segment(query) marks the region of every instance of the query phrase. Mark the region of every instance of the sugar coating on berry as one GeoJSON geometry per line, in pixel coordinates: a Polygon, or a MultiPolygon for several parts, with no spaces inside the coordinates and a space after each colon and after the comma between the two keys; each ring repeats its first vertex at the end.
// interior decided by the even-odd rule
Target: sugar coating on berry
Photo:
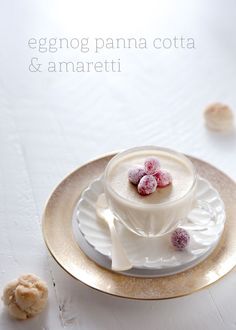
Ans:
{"type": "Polygon", "coordinates": [[[184,229],[182,228],[178,228],[172,233],[171,238],[171,242],[174,247],[178,250],[182,250],[185,249],[188,244],[190,240],[190,236],[188,232],[184,229]]]}
{"type": "Polygon", "coordinates": [[[143,167],[141,166],[137,166],[130,168],[128,171],[128,177],[129,181],[135,185],[137,185],[142,177],[146,174],[143,167]]]}
{"type": "Polygon", "coordinates": [[[154,176],[150,175],[146,175],[142,177],[138,185],[138,190],[139,194],[144,195],[142,196],[148,195],[152,193],[156,190],[157,186],[157,182],[154,176]]]}
{"type": "Polygon", "coordinates": [[[149,158],[145,159],[144,164],[144,169],[146,173],[146,174],[151,175],[155,174],[160,167],[160,163],[158,159],[155,157],[147,157],[149,158]]]}
{"type": "Polygon", "coordinates": [[[160,188],[162,188],[167,186],[172,183],[172,178],[171,174],[167,171],[163,169],[159,169],[154,175],[157,181],[159,189],[160,188]]]}

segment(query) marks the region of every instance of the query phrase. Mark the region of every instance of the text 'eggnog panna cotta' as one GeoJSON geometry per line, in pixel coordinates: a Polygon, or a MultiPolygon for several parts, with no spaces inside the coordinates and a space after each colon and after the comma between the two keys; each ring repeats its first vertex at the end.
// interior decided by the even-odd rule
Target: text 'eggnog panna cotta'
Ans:
{"type": "Polygon", "coordinates": [[[104,184],[106,196],[110,207],[118,219],[129,229],[137,234],[147,237],[161,236],[175,229],[187,215],[192,207],[194,199],[196,187],[196,174],[194,166],[188,158],[181,154],[168,149],[151,146],[152,147],[138,147],[127,150],[116,155],[109,163],[105,171],[105,177],[104,184]]]}

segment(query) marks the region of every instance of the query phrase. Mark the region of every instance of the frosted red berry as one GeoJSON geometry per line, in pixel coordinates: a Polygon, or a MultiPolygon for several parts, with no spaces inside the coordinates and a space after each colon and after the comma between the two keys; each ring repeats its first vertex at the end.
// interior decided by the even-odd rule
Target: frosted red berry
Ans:
{"type": "Polygon", "coordinates": [[[143,167],[139,166],[137,166],[130,168],[128,171],[128,177],[129,181],[135,185],[137,185],[142,177],[146,174],[143,167]]]}
{"type": "Polygon", "coordinates": [[[146,175],[142,177],[138,185],[138,190],[139,194],[144,195],[142,196],[148,195],[152,193],[156,190],[157,186],[157,182],[154,176],[150,175],[146,175]]]}
{"type": "Polygon", "coordinates": [[[151,175],[155,174],[160,167],[160,163],[158,159],[155,157],[148,157],[144,162],[144,169],[146,173],[146,174],[151,175]]]}
{"type": "Polygon", "coordinates": [[[190,236],[188,232],[184,229],[182,228],[178,228],[172,233],[171,238],[171,242],[174,247],[178,250],[182,250],[185,249],[188,244],[190,240],[190,236]]]}
{"type": "Polygon", "coordinates": [[[167,186],[172,183],[172,178],[171,174],[167,171],[162,169],[159,169],[154,175],[157,181],[159,189],[160,188],[162,188],[167,186]]]}

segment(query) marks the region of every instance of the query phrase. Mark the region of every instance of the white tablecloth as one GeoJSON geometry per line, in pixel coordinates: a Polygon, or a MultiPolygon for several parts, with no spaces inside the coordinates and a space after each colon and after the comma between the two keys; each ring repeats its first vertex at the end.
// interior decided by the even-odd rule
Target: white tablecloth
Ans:
{"type": "Polygon", "coordinates": [[[103,153],[132,146],[153,144],[173,148],[205,160],[216,166],[235,179],[236,152],[236,135],[210,132],[204,127],[202,111],[209,102],[221,101],[236,109],[236,68],[235,15],[236,5],[233,0],[225,1],[146,1],[141,3],[136,1],[98,1],[41,1],[15,0],[1,3],[0,20],[0,151],[0,289],[7,282],[22,273],[33,272],[45,279],[49,286],[49,303],[47,309],[36,318],[23,322],[15,321],[9,318],[5,310],[1,308],[0,328],[5,330],[16,329],[42,329],[46,330],[73,329],[166,329],[236,329],[235,299],[236,275],[234,271],[212,286],[189,296],[163,301],[135,301],[112,297],[95,291],[76,281],[63,271],[48,255],[41,233],[41,217],[44,205],[53,188],[64,176],[84,162],[103,153]],[[44,53],[28,47],[29,38],[94,38],[143,37],[150,41],[156,38],[172,38],[176,37],[194,38],[195,49],[178,48],[164,49],[104,49],[99,53],[83,53],[70,49],[44,53]],[[50,61],[97,61],[120,59],[122,72],[110,72],[70,73],[28,72],[31,57],[36,57],[44,64],[50,61]]]}

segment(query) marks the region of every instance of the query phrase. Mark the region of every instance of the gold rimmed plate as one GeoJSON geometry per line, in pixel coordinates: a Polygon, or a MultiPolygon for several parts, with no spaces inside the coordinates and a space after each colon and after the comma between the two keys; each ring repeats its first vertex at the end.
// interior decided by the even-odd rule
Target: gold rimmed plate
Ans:
{"type": "Polygon", "coordinates": [[[46,244],[51,254],[62,268],[72,276],[87,285],[105,293],[126,298],[150,300],[171,298],[189,294],[207,286],[218,280],[231,270],[236,264],[236,241],[234,238],[236,227],[236,185],[232,180],[219,170],[207,163],[192,157],[190,157],[197,169],[200,176],[209,180],[214,187],[218,190],[225,205],[226,213],[226,220],[224,232],[218,245],[210,256],[198,265],[181,273],[165,277],[151,278],[144,278],[128,276],[116,273],[101,267],[87,257],[77,243],[73,235],[72,228],[72,216],[76,205],[84,189],[88,187],[90,183],[102,174],[108,161],[116,154],[113,153],[89,162],[68,175],[56,188],[49,199],[46,206],[43,217],[43,233],[46,244]]]}

